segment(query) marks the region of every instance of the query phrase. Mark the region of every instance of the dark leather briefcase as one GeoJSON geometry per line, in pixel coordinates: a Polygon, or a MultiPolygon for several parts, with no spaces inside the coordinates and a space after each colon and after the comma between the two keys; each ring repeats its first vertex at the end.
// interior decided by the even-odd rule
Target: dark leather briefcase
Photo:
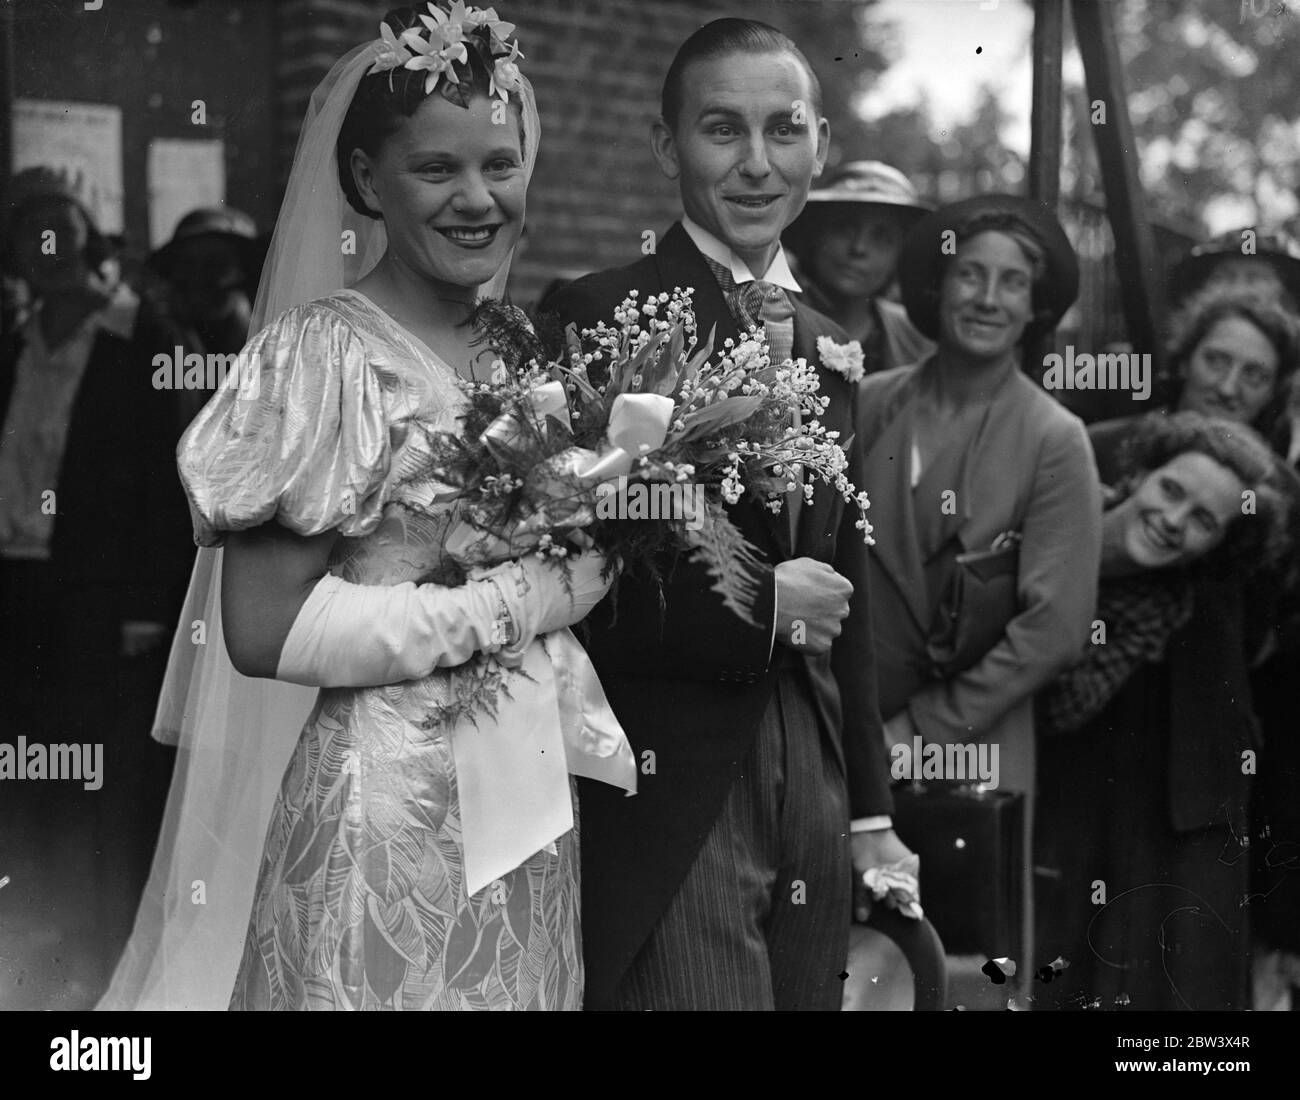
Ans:
{"type": "Polygon", "coordinates": [[[913,785],[894,788],[894,827],[901,840],[920,857],[920,902],[949,954],[1020,958],[1023,899],[1025,799],[1021,792],[982,791],[967,785],[945,784],[913,785]]]}

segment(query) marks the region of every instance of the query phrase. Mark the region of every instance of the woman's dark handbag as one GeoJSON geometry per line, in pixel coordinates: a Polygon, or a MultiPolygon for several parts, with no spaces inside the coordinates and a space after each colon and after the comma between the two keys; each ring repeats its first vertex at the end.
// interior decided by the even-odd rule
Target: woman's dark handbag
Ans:
{"type": "Polygon", "coordinates": [[[1020,533],[1008,531],[998,536],[988,550],[962,553],[955,558],[955,568],[936,609],[934,623],[927,645],[932,675],[937,679],[948,679],[971,667],[999,642],[1007,625],[1019,612],[1018,578],[1020,533]]]}
{"type": "Polygon", "coordinates": [[[893,823],[899,838],[920,857],[920,904],[941,937],[948,954],[1020,958],[1023,907],[1025,800],[1023,794],[949,784],[895,787],[893,823]]]}

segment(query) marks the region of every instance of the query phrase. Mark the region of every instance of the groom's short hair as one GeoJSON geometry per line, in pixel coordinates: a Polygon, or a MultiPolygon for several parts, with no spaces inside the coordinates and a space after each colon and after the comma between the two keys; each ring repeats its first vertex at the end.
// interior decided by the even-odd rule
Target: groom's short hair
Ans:
{"type": "Polygon", "coordinates": [[[689,37],[679,48],[666,74],[661,95],[661,117],[670,130],[676,130],[683,99],[682,87],[685,71],[690,64],[736,53],[760,54],[788,52],[797,58],[807,73],[810,80],[813,112],[819,118],[822,113],[822,91],[819,79],[805,56],[792,39],[779,29],[758,21],[738,18],[721,18],[706,24],[689,37]]]}

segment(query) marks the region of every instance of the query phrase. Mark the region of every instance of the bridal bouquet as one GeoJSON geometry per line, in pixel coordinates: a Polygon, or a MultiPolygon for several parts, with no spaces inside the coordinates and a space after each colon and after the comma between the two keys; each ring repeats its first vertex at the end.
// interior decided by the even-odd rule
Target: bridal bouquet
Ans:
{"type": "Polygon", "coordinates": [[[772,363],[761,328],[715,349],[712,338],[698,343],[689,290],[640,299],[635,291],[614,311],[613,323],[565,333],[560,354],[551,356],[522,311],[492,301],[480,304],[473,320],[498,357],[490,383],[461,383],[467,398],[462,433],[429,433],[427,462],[413,477],[432,482],[434,503],[456,502],[456,521],[449,533],[446,552],[465,569],[493,564],[532,552],[561,561],[575,548],[594,544],[627,572],[645,571],[659,582],[662,551],[689,554],[705,565],[726,605],[747,621],[756,589],[758,556],[729,518],[726,507],[750,493],[779,513],[787,494],[800,488],[809,502],[820,480],[862,511],[856,525],[870,544],[867,497],[845,477],[846,457],[836,435],[817,422],[825,407],[816,370],[803,359],[772,363]]]}

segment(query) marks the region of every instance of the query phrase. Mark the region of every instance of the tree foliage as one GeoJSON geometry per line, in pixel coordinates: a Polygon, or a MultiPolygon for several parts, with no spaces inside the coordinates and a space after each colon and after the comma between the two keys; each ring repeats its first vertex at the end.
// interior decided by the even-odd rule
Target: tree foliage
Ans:
{"type": "MultiPolygon", "coordinates": [[[[1251,223],[1300,235],[1300,63],[1300,0],[1087,0],[1111,5],[1121,52],[1126,103],[1137,137],[1141,178],[1151,212],[1161,222],[1187,226],[1197,235],[1251,223]]],[[[943,132],[936,128],[926,100],[872,119],[837,126],[843,159],[867,157],[892,162],[914,179],[928,197],[941,200],[992,188],[1018,190],[1023,187],[1024,161],[1003,142],[1005,115],[995,93],[987,86],[974,92],[970,119],[943,132]]],[[[1062,166],[1062,196],[1100,202],[1103,191],[1094,145],[1095,112],[1076,65],[1067,65],[1062,166]]],[[[859,16],[860,31],[872,35],[884,63],[856,86],[861,93],[890,61],[895,41],[879,10],[859,16]]],[[[847,90],[827,84],[828,106],[847,90]]],[[[1073,27],[1067,17],[1067,52],[1074,50],[1073,27]]],[[[1107,123],[1114,118],[1115,104],[1107,104],[1107,123]]],[[[809,4],[806,8],[824,10],[835,5],[809,4]]]]}
{"type": "MultiPolygon", "coordinates": [[[[1269,229],[1300,228],[1295,190],[1300,179],[1300,71],[1293,54],[1300,41],[1300,1],[1287,0],[1124,0],[1114,6],[1127,103],[1137,138],[1141,178],[1150,208],[1165,220],[1195,225],[1201,235],[1238,225],[1259,224],[1269,229]]],[[[1063,193],[1099,198],[1101,186],[1093,144],[1090,102],[1081,84],[1067,90],[1066,145],[1063,168],[1063,193]]]]}

